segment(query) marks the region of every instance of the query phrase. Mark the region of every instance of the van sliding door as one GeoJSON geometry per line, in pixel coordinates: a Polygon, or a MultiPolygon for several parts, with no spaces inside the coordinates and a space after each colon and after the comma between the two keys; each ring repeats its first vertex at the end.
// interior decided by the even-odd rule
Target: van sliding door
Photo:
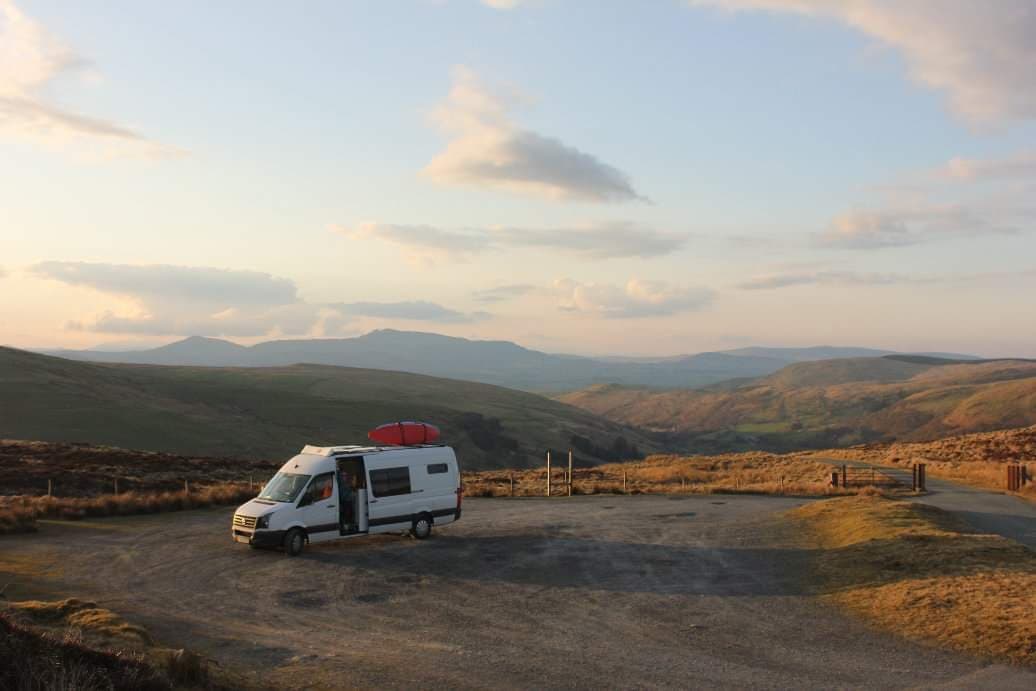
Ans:
{"type": "Polygon", "coordinates": [[[368,490],[370,494],[369,503],[369,530],[374,531],[380,528],[401,528],[409,527],[412,521],[412,504],[410,468],[405,466],[370,470],[368,490]]]}

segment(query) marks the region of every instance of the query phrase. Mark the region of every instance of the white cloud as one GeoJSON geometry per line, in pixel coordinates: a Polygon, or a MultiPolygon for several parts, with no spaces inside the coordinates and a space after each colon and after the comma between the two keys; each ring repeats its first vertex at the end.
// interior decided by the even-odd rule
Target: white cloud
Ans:
{"type": "Polygon", "coordinates": [[[124,125],[74,112],[52,103],[47,96],[58,77],[81,70],[88,64],[37,22],[25,15],[12,0],[0,0],[0,134],[33,140],[57,147],[67,143],[89,144],[93,151],[106,155],[132,155],[150,157],[182,155],[181,151],[152,142],[124,125]]]}
{"type": "Polygon", "coordinates": [[[524,2],[524,0],[481,0],[482,4],[495,9],[502,10],[509,10],[515,8],[524,2]]]}
{"type": "Polygon", "coordinates": [[[819,235],[818,240],[822,246],[850,249],[873,249],[914,245],[955,237],[995,234],[1009,234],[1018,232],[1017,216],[1004,209],[978,209],[961,205],[945,205],[871,211],[853,211],[835,218],[830,229],[819,235]]]}
{"type": "Polygon", "coordinates": [[[933,279],[925,279],[890,273],[863,273],[843,271],[818,271],[812,272],[770,274],[755,277],[736,286],[743,290],[770,290],[805,285],[828,284],[870,285],[890,285],[894,284],[932,282],[933,279]]]}
{"type": "Polygon", "coordinates": [[[487,303],[495,303],[515,299],[527,295],[536,291],[537,287],[530,284],[510,284],[473,291],[472,298],[478,302],[487,303]]]}
{"type": "Polygon", "coordinates": [[[607,284],[581,283],[567,278],[554,281],[554,288],[559,299],[559,307],[565,311],[592,314],[606,318],[625,319],[672,315],[678,313],[701,310],[711,304],[715,296],[714,291],[701,287],[677,287],[661,281],[649,281],[632,278],[622,287],[607,284]]]}
{"type": "Polygon", "coordinates": [[[1036,152],[1026,151],[1015,155],[992,159],[969,159],[957,157],[951,160],[939,172],[943,178],[964,181],[1006,180],[1022,180],[1030,178],[1036,178],[1036,152]]]}
{"type": "Polygon", "coordinates": [[[201,267],[162,265],[127,265],[102,263],[49,261],[37,264],[31,268],[36,274],[72,285],[88,286],[103,292],[136,297],[147,300],[176,299],[188,302],[215,302],[230,305],[282,305],[296,303],[298,299],[296,287],[293,281],[260,272],[201,267]]]}
{"type": "Polygon", "coordinates": [[[470,313],[464,313],[427,301],[375,302],[363,301],[365,302],[337,303],[327,306],[336,310],[344,317],[374,317],[394,320],[417,321],[445,323],[468,323],[492,318],[489,313],[481,311],[470,313]]]}
{"type": "Polygon", "coordinates": [[[755,0],[687,0],[691,5],[720,7],[732,10],[756,10],[790,12],[838,20],[901,52],[905,58],[912,78],[921,84],[947,93],[954,110],[975,122],[1033,118],[1036,114],[1036,11],[1031,0],[755,0]]]}
{"type": "Polygon", "coordinates": [[[338,329],[353,318],[368,317],[391,320],[461,323],[486,319],[492,316],[484,312],[462,313],[428,301],[312,303],[302,300],[293,281],[261,272],[213,268],[161,265],[125,265],[98,263],[50,261],[35,265],[29,270],[38,276],[130,299],[138,306],[132,314],[104,312],[95,318],[69,323],[70,328],[101,333],[254,337],[273,334],[302,335],[311,333],[322,322],[331,322],[338,329]]]}
{"type": "Polygon", "coordinates": [[[446,101],[434,113],[435,119],[441,128],[453,137],[445,149],[427,165],[423,173],[437,183],[491,188],[561,200],[577,200],[599,202],[641,200],[625,173],[557,139],[520,128],[510,121],[508,109],[517,98],[512,94],[509,102],[486,89],[470,69],[458,66],[454,71],[453,85],[446,101]]]}
{"type": "Polygon", "coordinates": [[[908,275],[897,273],[870,273],[851,271],[820,270],[811,272],[807,271],[782,273],[774,273],[758,276],[741,283],[737,287],[742,290],[772,290],[805,285],[839,285],[862,286],[949,284],[978,281],[1021,278],[1036,275],[1036,271],[991,272],[967,274],[956,273],[948,274],[908,275]]]}
{"type": "Polygon", "coordinates": [[[533,229],[500,226],[487,228],[445,229],[427,225],[402,225],[367,222],[350,229],[342,226],[332,226],[332,230],[353,238],[372,238],[399,245],[410,260],[429,261],[446,258],[463,259],[484,251],[517,248],[537,248],[557,250],[588,259],[603,259],[625,257],[656,257],[672,253],[686,244],[687,236],[657,230],[625,221],[574,225],[570,227],[533,229]]]}
{"type": "Polygon", "coordinates": [[[307,333],[317,321],[320,308],[301,301],[291,280],[259,272],[200,267],[161,265],[126,265],[99,263],[50,261],[35,265],[30,270],[37,275],[71,285],[88,287],[103,293],[129,298],[139,306],[134,314],[104,313],[92,320],[71,323],[71,328],[108,333],[250,336],[265,335],[274,331],[286,334],[307,333]]]}

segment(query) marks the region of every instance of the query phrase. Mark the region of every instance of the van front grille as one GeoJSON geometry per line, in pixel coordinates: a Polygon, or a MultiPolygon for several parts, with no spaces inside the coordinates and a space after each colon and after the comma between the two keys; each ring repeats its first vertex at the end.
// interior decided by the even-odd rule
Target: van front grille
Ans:
{"type": "Polygon", "coordinates": [[[254,517],[239,515],[235,514],[232,525],[252,529],[255,528],[257,519],[254,517]]]}

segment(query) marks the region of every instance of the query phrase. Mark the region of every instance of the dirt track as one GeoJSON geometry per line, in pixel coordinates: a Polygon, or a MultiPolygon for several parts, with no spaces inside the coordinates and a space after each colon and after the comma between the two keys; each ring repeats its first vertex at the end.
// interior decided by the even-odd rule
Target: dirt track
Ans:
{"type": "Polygon", "coordinates": [[[297,560],[232,544],[229,539],[230,510],[213,510],[77,524],[47,524],[41,534],[4,539],[3,550],[15,558],[40,558],[58,567],[61,589],[96,599],[148,627],[163,643],[191,647],[279,686],[498,687],[755,687],[963,687],[1034,688],[1035,674],[903,642],[838,615],[801,592],[800,578],[807,554],[782,544],[781,525],[773,513],[803,503],[794,499],[744,496],[598,497],[546,500],[467,500],[464,519],[424,543],[389,535],[312,548],[297,560]]]}

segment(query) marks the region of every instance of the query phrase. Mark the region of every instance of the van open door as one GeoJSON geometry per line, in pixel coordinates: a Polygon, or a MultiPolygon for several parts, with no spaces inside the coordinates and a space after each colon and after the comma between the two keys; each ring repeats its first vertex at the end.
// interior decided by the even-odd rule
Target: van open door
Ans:
{"type": "Polygon", "coordinates": [[[339,493],[339,535],[346,535],[367,532],[368,517],[367,512],[367,486],[364,460],[362,456],[337,459],[337,470],[339,493]]]}

